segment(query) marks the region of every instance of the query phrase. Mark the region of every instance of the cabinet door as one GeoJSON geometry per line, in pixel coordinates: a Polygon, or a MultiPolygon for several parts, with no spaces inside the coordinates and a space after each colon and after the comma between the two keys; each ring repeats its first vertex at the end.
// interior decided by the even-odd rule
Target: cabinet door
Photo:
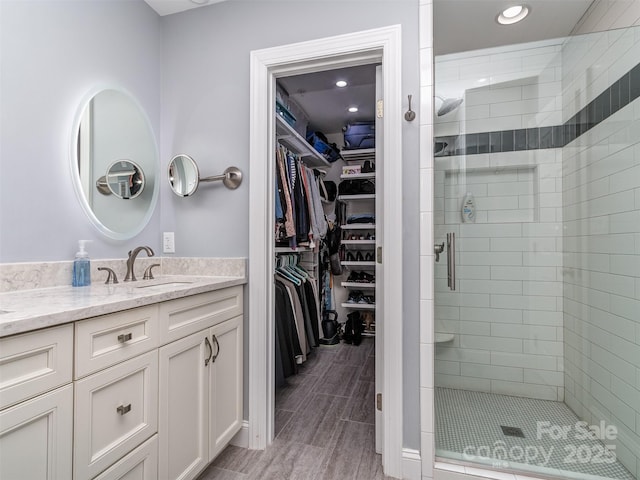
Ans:
{"type": "Polygon", "coordinates": [[[158,398],[158,351],[152,351],[91,375],[75,383],[74,464],[74,480],[93,478],[157,432],[158,398]]]}
{"type": "Polygon", "coordinates": [[[211,400],[211,425],[209,441],[209,450],[210,460],[220,453],[242,426],[243,400],[243,338],[242,334],[243,316],[238,316],[211,328],[211,335],[215,360],[211,365],[211,380],[209,396],[211,400]]]}
{"type": "Polygon", "coordinates": [[[158,480],[158,468],[157,464],[158,460],[158,435],[156,434],[151,438],[130,453],[93,480],[158,480]]]}
{"type": "Polygon", "coordinates": [[[51,480],[67,480],[72,478],[73,393],[73,385],[67,385],[0,412],[0,479],[23,480],[42,479],[51,480]]]}
{"type": "Polygon", "coordinates": [[[177,479],[184,480],[195,478],[208,462],[209,407],[208,409],[209,366],[205,364],[211,356],[210,344],[207,345],[209,328],[161,347],[159,351],[160,372],[159,395],[159,478],[169,480],[177,479]]]}

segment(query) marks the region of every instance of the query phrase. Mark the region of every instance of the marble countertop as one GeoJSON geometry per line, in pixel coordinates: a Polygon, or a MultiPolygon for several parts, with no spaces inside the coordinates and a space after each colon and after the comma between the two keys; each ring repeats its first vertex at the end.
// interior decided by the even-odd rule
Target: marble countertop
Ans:
{"type": "Polygon", "coordinates": [[[133,282],[106,285],[96,284],[86,287],[73,287],[69,286],[17,291],[0,294],[0,337],[21,333],[129,309],[216,290],[246,283],[246,276],[203,276],[173,275],[171,276],[159,276],[152,280],[140,280],[133,282]]]}

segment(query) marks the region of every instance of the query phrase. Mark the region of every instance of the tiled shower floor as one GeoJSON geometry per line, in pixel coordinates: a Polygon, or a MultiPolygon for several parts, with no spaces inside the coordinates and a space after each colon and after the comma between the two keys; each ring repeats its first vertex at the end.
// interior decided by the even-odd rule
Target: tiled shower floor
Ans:
{"type": "Polygon", "coordinates": [[[513,470],[524,470],[546,476],[559,476],[582,480],[608,479],[637,480],[620,462],[610,457],[599,440],[576,438],[581,432],[574,427],[579,420],[565,403],[436,387],[435,397],[436,417],[436,456],[467,462],[475,462],[499,468],[513,470]],[[552,439],[545,427],[564,426],[568,428],[566,438],[552,439]],[[500,426],[521,428],[524,438],[505,435],[500,426]],[[550,422],[547,424],[538,426],[538,422],[550,422]]]}

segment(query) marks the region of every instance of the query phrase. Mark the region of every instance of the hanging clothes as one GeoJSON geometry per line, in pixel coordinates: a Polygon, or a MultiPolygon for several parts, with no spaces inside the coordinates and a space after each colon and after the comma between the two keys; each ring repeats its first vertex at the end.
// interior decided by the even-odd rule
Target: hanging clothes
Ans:
{"type": "Polygon", "coordinates": [[[327,224],[321,200],[317,174],[304,164],[298,157],[280,144],[276,150],[276,199],[275,238],[278,245],[287,245],[294,250],[299,245],[309,246],[314,249],[326,235],[327,229],[327,224]]]}
{"type": "Polygon", "coordinates": [[[294,335],[294,316],[289,295],[285,286],[276,278],[275,285],[275,351],[276,360],[275,364],[276,368],[275,374],[276,386],[284,386],[286,383],[285,378],[297,373],[297,365],[295,361],[296,351],[300,351],[300,347],[297,338],[297,334],[294,335]]]}
{"type": "MultiPolygon", "coordinates": [[[[289,182],[285,161],[286,153],[286,149],[283,147],[279,147],[276,151],[276,164],[277,172],[276,177],[278,192],[280,199],[280,203],[283,209],[283,216],[284,230],[281,232],[282,238],[280,239],[276,235],[276,240],[283,240],[293,237],[295,237],[295,226],[293,218],[293,207],[291,201],[289,182]]],[[[276,217],[276,222],[279,220],[276,217]]]]}
{"type": "MultiPolygon", "coordinates": [[[[276,289],[275,296],[276,350],[276,366],[281,369],[282,379],[297,373],[297,365],[305,362],[312,351],[319,346],[320,317],[316,279],[296,263],[294,266],[277,266],[274,278],[276,289]]],[[[284,264],[286,260],[298,259],[287,254],[280,257],[279,262],[284,264]]]]}

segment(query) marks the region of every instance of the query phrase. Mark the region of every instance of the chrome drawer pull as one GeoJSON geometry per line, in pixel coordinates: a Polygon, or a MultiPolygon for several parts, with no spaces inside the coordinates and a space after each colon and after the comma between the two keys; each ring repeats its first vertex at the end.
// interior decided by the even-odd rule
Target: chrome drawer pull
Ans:
{"type": "Polygon", "coordinates": [[[214,363],[218,357],[218,356],[220,353],[220,346],[217,337],[214,335],[212,335],[212,339],[216,347],[216,351],[215,355],[212,356],[212,363],[214,363]]]}
{"type": "Polygon", "coordinates": [[[131,411],[131,404],[126,404],[128,405],[121,405],[117,407],[117,413],[121,414],[119,415],[124,415],[130,411],[131,411]]]}
{"type": "Polygon", "coordinates": [[[132,339],[132,333],[128,333],[126,334],[122,334],[118,335],[118,342],[123,343],[128,341],[132,339]]]}
{"type": "Polygon", "coordinates": [[[209,354],[205,360],[205,366],[209,366],[208,365],[211,359],[213,352],[212,346],[208,338],[209,337],[205,337],[205,343],[208,349],[209,354]]]}

